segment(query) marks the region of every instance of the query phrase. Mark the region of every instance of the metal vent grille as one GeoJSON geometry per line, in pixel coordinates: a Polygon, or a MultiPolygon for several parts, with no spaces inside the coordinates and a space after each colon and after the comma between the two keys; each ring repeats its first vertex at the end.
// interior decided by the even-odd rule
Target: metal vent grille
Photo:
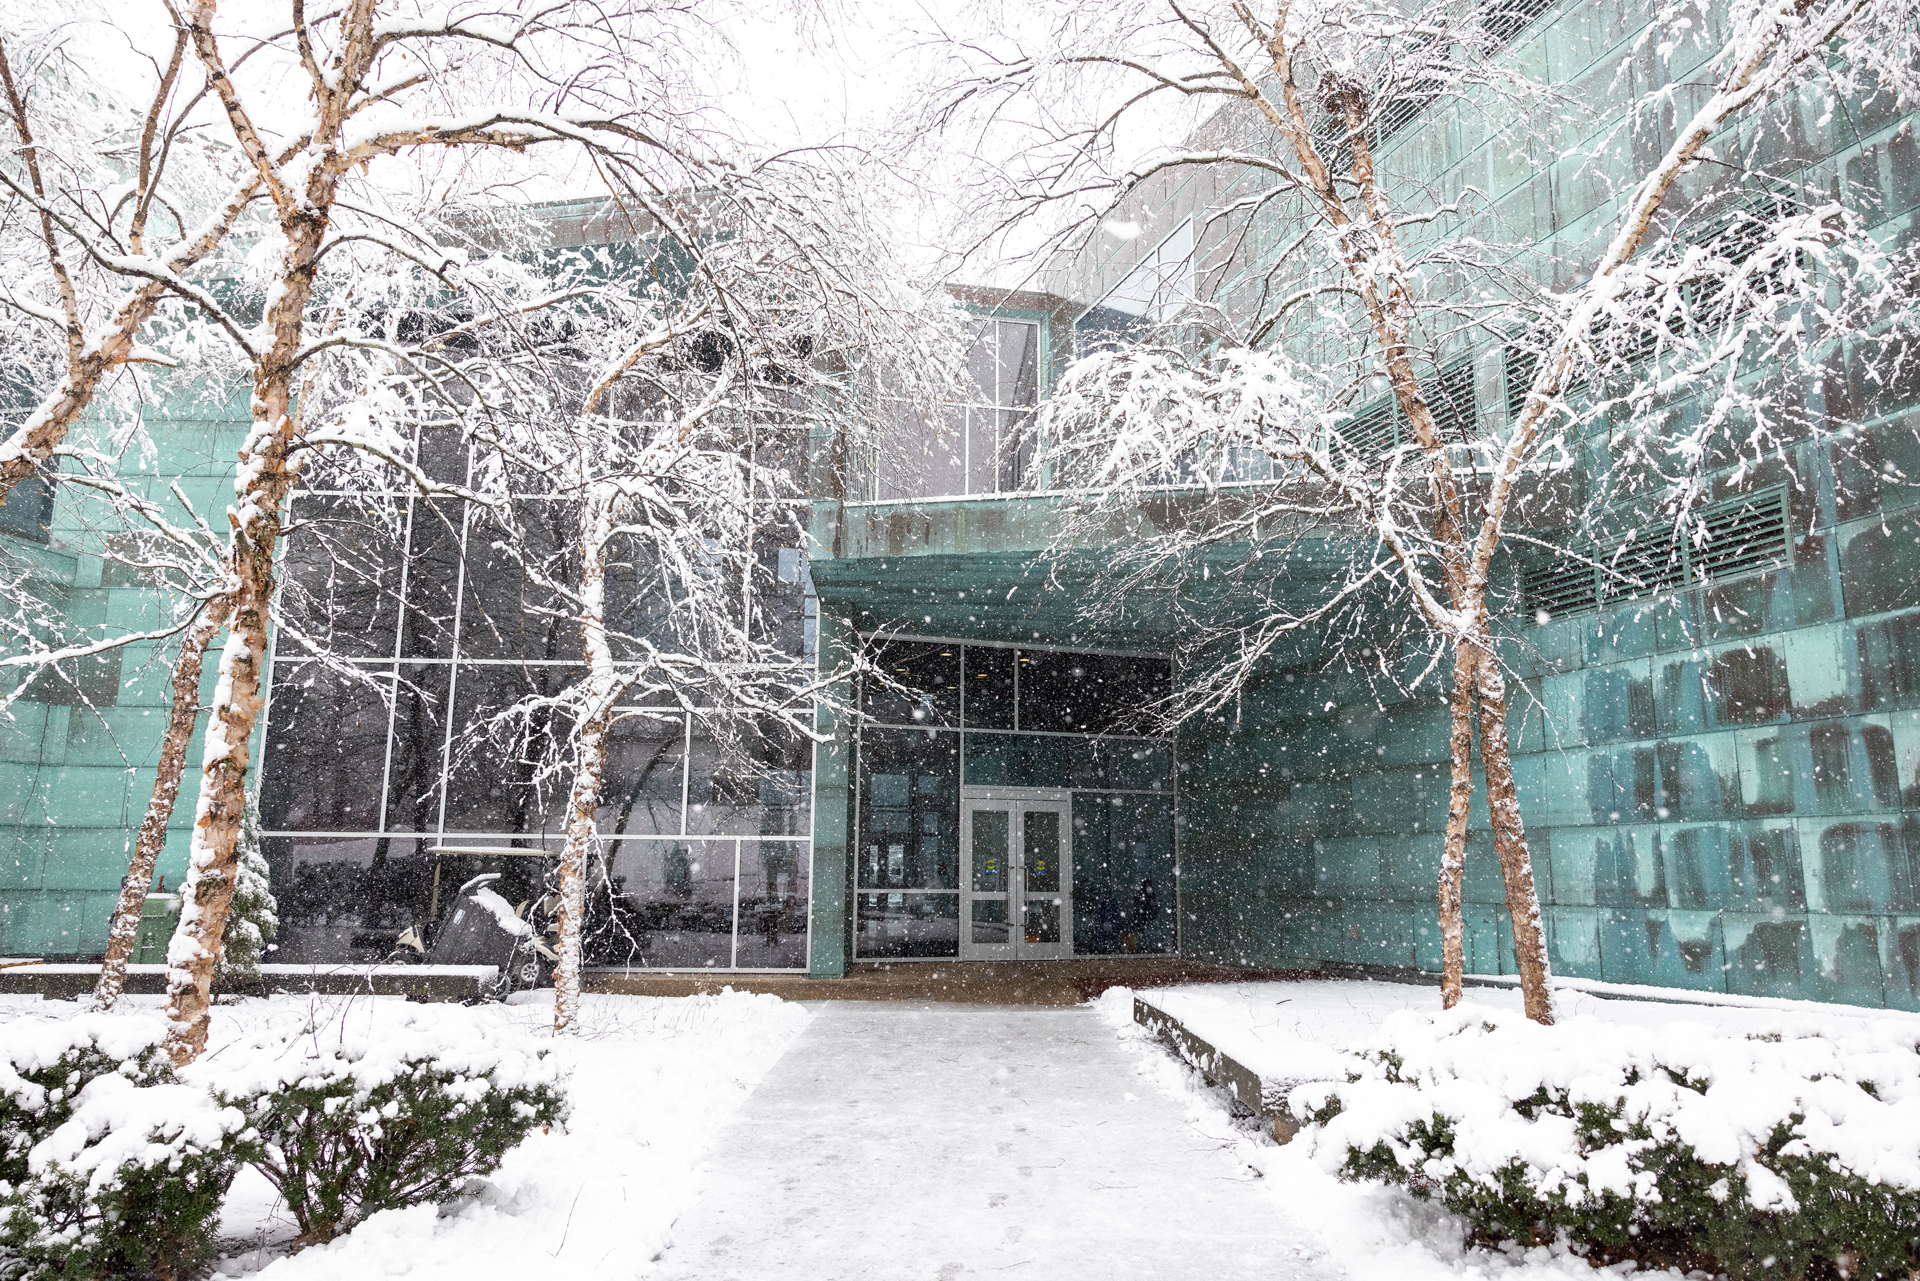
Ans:
{"type": "Polygon", "coordinates": [[[1673,591],[1725,582],[1782,567],[1790,560],[1791,540],[1787,491],[1781,486],[1757,493],[1724,500],[1705,507],[1699,515],[1707,536],[1698,546],[1689,538],[1675,539],[1667,527],[1654,527],[1642,542],[1640,530],[1629,530],[1603,544],[1586,539],[1569,547],[1568,553],[1522,565],[1521,588],[1525,609],[1551,618],[1590,612],[1612,602],[1649,598],[1673,591]]]}
{"type": "Polygon", "coordinates": [[[1691,552],[1692,571],[1700,581],[1719,581],[1780,567],[1788,562],[1790,548],[1787,494],[1783,487],[1762,494],[1716,504],[1702,514],[1708,534],[1705,545],[1691,552]]]}
{"type": "MultiPolygon", "coordinates": [[[[1373,400],[1352,415],[1334,433],[1329,446],[1364,464],[1375,464],[1397,446],[1411,439],[1406,420],[1391,394],[1373,400]]],[[[1421,383],[1421,389],[1443,439],[1465,439],[1474,429],[1477,422],[1473,366],[1471,357],[1460,357],[1441,367],[1436,376],[1421,383]]]]}
{"type": "Polygon", "coordinates": [[[1543,13],[1552,6],[1555,0],[1495,0],[1484,13],[1482,22],[1494,49],[1502,47],[1514,40],[1543,13]]]}

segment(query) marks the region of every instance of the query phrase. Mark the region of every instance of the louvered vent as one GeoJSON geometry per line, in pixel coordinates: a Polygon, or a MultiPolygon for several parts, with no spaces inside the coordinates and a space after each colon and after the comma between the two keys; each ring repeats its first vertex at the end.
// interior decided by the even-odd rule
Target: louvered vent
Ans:
{"type": "Polygon", "coordinates": [[[1552,6],[1555,0],[1496,0],[1487,9],[1483,17],[1483,25],[1495,50],[1502,47],[1516,38],[1543,13],[1552,6]]]}
{"type": "Polygon", "coordinates": [[[1786,564],[1790,554],[1787,494],[1783,487],[1758,495],[1720,503],[1703,514],[1708,536],[1705,545],[1694,550],[1691,557],[1694,574],[1702,581],[1722,581],[1750,573],[1763,572],[1786,564]]]}
{"type": "Polygon", "coordinates": [[[1522,589],[1528,609],[1555,617],[1593,611],[1598,607],[1596,570],[1590,565],[1568,557],[1534,563],[1523,568],[1522,589]]]}
{"type": "Polygon", "coordinates": [[[1536,351],[1510,344],[1504,350],[1504,373],[1506,388],[1506,408],[1509,422],[1516,421],[1525,407],[1527,397],[1538,371],[1539,355],[1536,351]]]}
{"type": "Polygon", "coordinates": [[[1435,381],[1424,388],[1438,429],[1443,438],[1464,439],[1473,432],[1476,422],[1473,367],[1470,359],[1461,358],[1443,367],[1435,381]]]}
{"type": "Polygon", "coordinates": [[[1675,540],[1665,525],[1627,532],[1603,544],[1586,539],[1570,547],[1568,554],[1523,565],[1521,586],[1526,610],[1553,618],[1593,611],[1605,604],[1649,598],[1680,589],[1720,583],[1778,568],[1789,562],[1791,545],[1786,490],[1778,488],[1710,504],[1699,513],[1708,535],[1705,543],[1695,547],[1690,539],[1675,540]]]}
{"type": "Polygon", "coordinates": [[[1398,412],[1392,397],[1383,397],[1373,402],[1354,415],[1339,431],[1339,440],[1348,455],[1358,461],[1370,464],[1385,456],[1397,443],[1398,412]]]}

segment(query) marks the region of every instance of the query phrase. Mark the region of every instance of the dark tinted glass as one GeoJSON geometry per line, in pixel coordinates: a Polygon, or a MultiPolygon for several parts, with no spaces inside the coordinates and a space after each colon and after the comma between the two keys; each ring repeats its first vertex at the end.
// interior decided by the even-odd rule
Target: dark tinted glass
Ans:
{"type": "Polygon", "coordinates": [[[958,894],[859,894],[855,938],[855,955],[861,959],[899,957],[954,957],[958,955],[959,924],[958,894]]]}
{"type": "Polygon", "coordinates": [[[860,889],[957,888],[958,881],[959,739],[957,733],[863,730],[860,748],[860,831],[858,885],[860,889]]]}
{"type": "Polygon", "coordinates": [[[1070,785],[1073,750],[1076,744],[1072,739],[1025,735],[970,733],[966,737],[966,782],[971,786],[1066,787],[1070,785]]]}
{"type": "Polygon", "coordinates": [[[381,962],[391,955],[401,932],[426,923],[432,891],[432,859],[423,853],[424,842],[409,839],[280,837],[263,840],[279,923],[273,960],[294,963],[381,962]]]}
{"type": "Polygon", "coordinates": [[[1073,885],[1074,951],[1099,955],[1174,951],[1177,943],[1176,894],[1171,798],[1080,793],[1073,800],[1073,885]]]}
{"type": "Polygon", "coordinates": [[[886,679],[871,674],[864,678],[862,710],[871,720],[892,724],[955,728],[959,723],[959,694],[961,646],[952,644],[894,641],[877,645],[871,657],[886,679]],[[901,689],[888,685],[889,680],[907,688],[901,689]]]}
{"type": "Polygon", "coordinates": [[[390,668],[363,669],[367,680],[356,680],[312,663],[282,662],[275,663],[267,750],[261,782],[262,821],[267,830],[377,831],[386,761],[387,708],[380,682],[391,680],[390,668]]]}
{"type": "Polygon", "coordinates": [[[811,830],[811,744],[799,735],[773,730],[761,736],[750,731],[724,743],[705,736],[696,724],[689,763],[687,831],[704,835],[806,835],[811,830]]]}
{"type": "Polygon", "coordinates": [[[810,846],[803,842],[750,842],[742,842],[739,873],[739,924],[736,965],[747,968],[804,968],[806,962],[810,861],[810,846]]]}
{"type": "Polygon", "coordinates": [[[1166,660],[1032,651],[1020,651],[1020,729],[1101,734],[1141,730],[1143,711],[1165,697],[1171,689],[1171,666],[1166,660]]]}
{"type": "MultiPolygon", "coordinates": [[[[384,509],[336,497],[304,496],[295,499],[283,566],[282,608],[290,624],[333,655],[352,658],[393,658],[402,574],[405,503],[384,509]]],[[[282,652],[297,653],[302,649],[290,641],[282,652]]]]}
{"type": "Polygon", "coordinates": [[[523,500],[517,507],[518,530],[510,532],[494,519],[476,514],[469,528],[460,632],[461,653],[466,657],[578,661],[582,654],[579,630],[554,603],[541,580],[577,587],[577,573],[570,551],[574,536],[572,507],[558,502],[523,500]]]}
{"type": "Polygon", "coordinates": [[[402,616],[401,655],[405,657],[450,657],[452,652],[464,504],[451,500],[433,501],[414,498],[408,537],[406,608],[402,616]]]}
{"type": "Polygon", "coordinates": [[[393,730],[388,776],[388,799],[385,823],[386,831],[428,832],[436,829],[439,816],[440,773],[446,734],[447,693],[451,668],[442,664],[401,664],[392,722],[393,730]]]}
{"type": "Polygon", "coordinates": [[[477,665],[460,667],[453,696],[456,725],[461,726],[449,772],[445,830],[470,832],[535,833],[558,829],[565,806],[566,770],[540,777],[540,768],[554,759],[566,727],[556,727],[552,711],[530,700],[556,694],[582,676],[583,667],[477,665]],[[493,725],[495,732],[482,738],[481,725],[493,725]]]}
{"type": "Polygon", "coordinates": [[[972,728],[1013,729],[1015,652],[1009,649],[967,646],[964,655],[964,722],[972,728]]]}

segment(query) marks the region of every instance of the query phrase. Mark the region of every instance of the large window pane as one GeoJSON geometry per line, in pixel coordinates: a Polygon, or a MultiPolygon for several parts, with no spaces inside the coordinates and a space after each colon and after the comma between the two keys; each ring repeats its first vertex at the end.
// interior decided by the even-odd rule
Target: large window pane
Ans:
{"type": "Polygon", "coordinates": [[[743,968],[804,968],[807,963],[807,926],[811,845],[801,841],[741,843],[739,891],[739,926],[736,964],[743,968]]]}
{"type": "Polygon", "coordinates": [[[571,549],[575,534],[572,507],[558,502],[527,500],[515,504],[519,529],[508,532],[496,519],[476,512],[469,526],[460,633],[462,655],[483,658],[523,658],[533,661],[579,661],[582,655],[579,629],[553,599],[541,579],[576,587],[577,573],[571,549]]]}
{"type": "Polygon", "coordinates": [[[446,708],[451,669],[443,664],[401,664],[392,720],[392,740],[384,831],[426,832],[436,830],[439,818],[440,775],[446,737],[446,708]]]}
{"type": "Polygon", "coordinates": [[[1038,326],[1033,323],[1001,321],[998,325],[998,363],[999,393],[996,403],[1002,406],[1017,407],[1031,406],[1036,402],[1038,382],[1038,326]]]}
{"type": "MultiPolygon", "coordinates": [[[[406,500],[382,507],[378,499],[361,500],[307,495],[293,501],[282,574],[281,606],[287,625],[329,654],[350,658],[391,658],[395,653],[406,500]]],[[[283,636],[279,651],[294,656],[309,652],[298,638],[283,636]]]]}
{"type": "Polygon", "coordinates": [[[924,957],[957,957],[959,937],[959,898],[958,894],[920,893],[862,894],[858,895],[855,942],[855,955],[861,959],[924,957]]]}
{"type": "Polygon", "coordinates": [[[446,658],[453,654],[455,605],[460,567],[464,504],[456,501],[415,498],[412,502],[406,569],[405,607],[401,620],[400,656],[407,658],[446,658]]]}
{"type": "Polygon", "coordinates": [[[596,963],[652,968],[687,969],[726,967],[732,964],[735,845],[732,841],[630,840],[610,843],[607,881],[611,909],[597,914],[591,953],[596,963]]]}
{"type": "Polygon", "coordinates": [[[1073,899],[1075,952],[1086,954],[1149,953],[1173,952],[1177,945],[1177,904],[1173,839],[1173,810],[1171,797],[1077,793],[1073,801],[1073,899]]]}
{"type": "Polygon", "coordinates": [[[263,841],[279,923],[274,961],[290,963],[365,963],[385,961],[394,951],[399,934],[426,922],[432,887],[432,868],[421,841],[375,837],[340,839],[278,837],[263,841]]]}
{"type": "Polygon", "coordinates": [[[602,831],[612,836],[680,833],[683,794],[684,724],[679,716],[633,713],[616,722],[612,729],[598,821],[602,831]]]}
{"type": "Polygon", "coordinates": [[[378,830],[385,774],[388,709],[381,687],[392,685],[391,667],[360,668],[366,679],[358,680],[313,662],[281,661],[275,663],[266,752],[261,777],[262,824],[269,830],[357,832],[378,830]]]}
{"type": "Polygon", "coordinates": [[[1014,729],[1014,684],[1015,650],[981,646],[966,646],[964,656],[964,721],[969,728],[1014,729]]]}
{"type": "Polygon", "coordinates": [[[862,711],[870,720],[889,724],[949,728],[960,725],[959,686],[961,678],[961,647],[955,644],[899,641],[881,642],[870,655],[887,679],[907,689],[901,690],[874,676],[863,678],[862,711]]]}
{"type": "Polygon", "coordinates": [[[1141,713],[1171,693],[1171,668],[1167,660],[1021,650],[1019,728],[1029,730],[1102,734],[1138,729],[1141,713]]]}
{"type": "Polygon", "coordinates": [[[954,889],[958,887],[959,738],[958,734],[866,729],[862,734],[860,749],[860,843],[857,875],[861,889],[914,888],[954,889]]]}
{"type": "Polygon", "coordinates": [[[811,742],[798,735],[774,726],[757,735],[750,726],[736,741],[722,742],[707,736],[696,725],[689,762],[687,832],[703,835],[809,835],[811,830],[812,760],[811,742]]]}
{"type": "Polygon", "coordinates": [[[954,407],[930,411],[896,403],[876,434],[875,498],[881,501],[897,501],[925,497],[957,496],[966,493],[964,461],[965,409],[954,407]]]}
{"type": "Polygon", "coordinates": [[[458,669],[454,694],[455,721],[462,736],[449,767],[445,828],[450,831],[536,834],[561,828],[566,798],[567,770],[542,772],[564,749],[565,726],[557,726],[552,712],[528,700],[552,696],[579,678],[583,668],[531,665],[463,665],[458,669]],[[485,726],[495,727],[494,734],[481,735],[485,726]]]}

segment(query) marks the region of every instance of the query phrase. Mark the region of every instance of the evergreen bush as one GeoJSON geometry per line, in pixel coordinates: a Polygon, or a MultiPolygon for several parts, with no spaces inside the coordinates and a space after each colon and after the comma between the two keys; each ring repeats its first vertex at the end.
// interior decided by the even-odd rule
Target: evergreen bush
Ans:
{"type": "Polygon", "coordinates": [[[292,1038],[266,1038],[225,1062],[208,1082],[218,1098],[242,1110],[260,1135],[256,1166],[276,1185],[298,1225],[301,1244],[331,1240],[380,1210],[450,1200],[471,1180],[495,1171],[506,1154],[532,1131],[564,1122],[569,1107],[557,1070],[544,1051],[531,1049],[457,1006],[382,1011],[380,1020],[349,1035],[334,1027],[319,1035],[311,1026],[292,1038]]]}
{"type": "Polygon", "coordinates": [[[225,1193],[251,1142],[240,1112],[217,1106],[204,1091],[175,1082],[159,1047],[166,1025],[148,1017],[91,1014],[64,1021],[17,1020],[11,1024],[0,1066],[0,1240],[8,1256],[4,1270],[23,1281],[88,1281],[125,1277],[182,1278],[195,1273],[213,1258],[213,1228],[225,1193]]]}
{"type": "Polygon", "coordinates": [[[1702,1269],[1735,1278],[1908,1278],[1920,1262],[1920,1048],[1891,1025],[1809,1030],[1806,1034],[1735,1037],[1677,1023],[1659,1033],[1582,1018],[1546,1028],[1505,1012],[1462,1006],[1434,1018],[1404,1013],[1389,1019],[1379,1043],[1355,1056],[1347,1082],[1298,1086],[1290,1099],[1313,1156],[1344,1179],[1399,1184],[1462,1215],[1482,1243],[1544,1244],[1562,1238],[1594,1259],[1702,1269]]]}

